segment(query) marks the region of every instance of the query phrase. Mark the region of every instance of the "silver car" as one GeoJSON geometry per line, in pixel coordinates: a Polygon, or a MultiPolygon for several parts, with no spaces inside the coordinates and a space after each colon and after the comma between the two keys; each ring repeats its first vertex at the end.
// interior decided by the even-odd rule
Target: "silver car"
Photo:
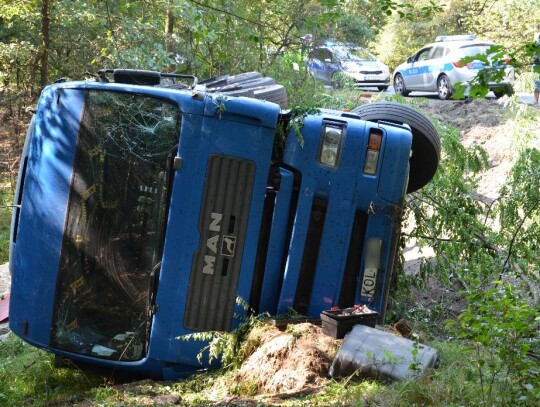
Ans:
{"type": "Polygon", "coordinates": [[[358,46],[340,43],[328,42],[324,46],[318,47],[312,50],[308,55],[308,71],[315,78],[321,80],[330,85],[335,85],[338,77],[340,73],[345,75],[353,79],[358,87],[375,87],[384,92],[388,87],[390,83],[390,74],[388,66],[380,61],[368,51],[358,46]]]}
{"type": "MultiPolygon", "coordinates": [[[[482,62],[476,61],[466,64],[459,62],[463,58],[487,53],[491,46],[497,45],[490,41],[476,40],[475,36],[460,36],[445,36],[437,37],[436,42],[427,45],[412,56],[408,58],[406,62],[398,66],[394,72],[394,86],[396,93],[406,96],[412,91],[437,92],[440,99],[449,99],[455,91],[455,83],[467,83],[476,76],[479,70],[485,67],[482,62]]],[[[500,82],[490,82],[489,87],[497,97],[513,93],[514,69],[511,65],[505,65],[504,79],[500,82]]]]}

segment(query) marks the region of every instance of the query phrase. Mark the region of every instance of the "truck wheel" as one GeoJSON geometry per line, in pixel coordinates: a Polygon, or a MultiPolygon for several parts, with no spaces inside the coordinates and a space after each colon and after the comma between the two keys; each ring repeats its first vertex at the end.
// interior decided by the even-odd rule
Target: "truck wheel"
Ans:
{"type": "Polygon", "coordinates": [[[280,105],[281,108],[287,108],[287,97],[286,90],[283,85],[275,84],[272,85],[264,86],[253,88],[249,88],[229,91],[219,92],[225,95],[233,96],[237,97],[241,96],[248,97],[256,99],[269,101],[280,105]]]}
{"type": "Polygon", "coordinates": [[[215,76],[198,83],[204,85],[208,88],[219,88],[231,85],[239,85],[249,81],[253,81],[262,78],[262,74],[258,72],[249,72],[231,76],[229,75],[215,76]]]}
{"type": "Polygon", "coordinates": [[[440,157],[440,151],[441,147],[439,135],[435,127],[428,118],[418,111],[406,105],[394,102],[376,102],[362,105],[354,109],[352,112],[360,116],[361,119],[375,122],[384,121],[401,124],[406,124],[410,126],[413,138],[412,141],[412,152],[410,160],[409,182],[407,188],[407,193],[415,192],[427,184],[433,177],[437,169],[440,157]]]}
{"type": "Polygon", "coordinates": [[[227,82],[228,84],[232,84],[249,81],[257,79],[262,78],[262,74],[258,72],[254,71],[253,72],[249,72],[236,75],[228,77],[227,82]]]}
{"type": "Polygon", "coordinates": [[[229,77],[229,75],[225,75],[221,76],[215,76],[199,82],[200,85],[204,85],[208,88],[211,88],[224,86],[228,84],[227,81],[229,77]]]}
{"type": "Polygon", "coordinates": [[[275,84],[274,85],[266,86],[262,88],[254,90],[253,98],[264,100],[275,103],[280,105],[281,108],[287,108],[287,95],[285,87],[283,85],[275,84]]]}
{"type": "Polygon", "coordinates": [[[240,86],[244,89],[251,88],[256,88],[260,87],[265,86],[275,85],[275,80],[269,77],[265,77],[263,78],[259,78],[252,80],[242,82],[238,83],[235,83],[235,85],[240,86]]]}

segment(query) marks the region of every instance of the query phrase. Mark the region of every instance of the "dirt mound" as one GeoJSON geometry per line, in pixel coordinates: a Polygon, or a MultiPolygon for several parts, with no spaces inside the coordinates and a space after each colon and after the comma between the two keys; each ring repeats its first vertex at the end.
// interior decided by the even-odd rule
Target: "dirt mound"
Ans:
{"type": "Polygon", "coordinates": [[[270,326],[264,328],[265,334],[253,333],[260,336],[261,343],[254,353],[244,362],[242,366],[234,375],[234,386],[238,387],[239,393],[258,394],[269,394],[296,392],[321,385],[327,378],[328,370],[340,342],[322,334],[321,327],[306,323],[290,325],[286,331],[281,332],[277,328],[270,326]]]}
{"type": "Polygon", "coordinates": [[[430,116],[443,124],[449,124],[460,130],[460,140],[468,150],[475,146],[480,146],[487,152],[490,168],[484,173],[479,181],[476,192],[482,201],[490,203],[498,197],[500,189],[504,182],[515,160],[515,149],[511,146],[515,142],[516,122],[506,106],[500,101],[488,99],[471,100],[450,102],[446,101],[430,100],[428,104],[421,109],[430,116]]]}
{"type": "Polygon", "coordinates": [[[489,99],[462,100],[458,101],[443,101],[430,99],[428,105],[421,108],[430,115],[429,116],[438,120],[442,123],[453,125],[463,131],[467,131],[478,125],[487,128],[492,128],[498,126],[505,120],[504,108],[497,100],[489,99]]]}

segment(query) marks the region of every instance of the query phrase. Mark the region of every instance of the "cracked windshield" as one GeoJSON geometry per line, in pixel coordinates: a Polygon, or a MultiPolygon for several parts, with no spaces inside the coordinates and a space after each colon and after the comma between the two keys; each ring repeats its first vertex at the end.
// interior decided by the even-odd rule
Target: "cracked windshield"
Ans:
{"type": "Polygon", "coordinates": [[[106,91],[89,91],[86,96],[85,105],[76,154],[60,266],[60,276],[56,295],[53,334],[54,346],[67,351],[118,360],[137,360],[144,357],[150,321],[150,291],[160,265],[167,213],[170,167],[169,163],[176,152],[180,126],[180,111],[176,105],[146,96],[106,91]]]}

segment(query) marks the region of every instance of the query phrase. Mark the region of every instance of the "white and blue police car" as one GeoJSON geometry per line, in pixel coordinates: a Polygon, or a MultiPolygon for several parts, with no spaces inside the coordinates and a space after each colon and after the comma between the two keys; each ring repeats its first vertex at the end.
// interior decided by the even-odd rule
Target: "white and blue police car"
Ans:
{"type": "MultiPolygon", "coordinates": [[[[395,69],[393,82],[396,93],[407,96],[413,91],[430,92],[437,92],[440,99],[449,99],[455,91],[455,84],[460,83],[466,83],[472,80],[480,70],[486,67],[482,61],[475,61],[465,64],[461,62],[462,58],[483,54],[491,55],[497,45],[491,41],[479,40],[473,35],[453,35],[451,36],[439,36],[434,43],[427,44],[395,69]]],[[[507,63],[500,68],[505,70],[501,82],[489,81],[489,87],[497,97],[513,93],[514,68],[507,63]]]]}

